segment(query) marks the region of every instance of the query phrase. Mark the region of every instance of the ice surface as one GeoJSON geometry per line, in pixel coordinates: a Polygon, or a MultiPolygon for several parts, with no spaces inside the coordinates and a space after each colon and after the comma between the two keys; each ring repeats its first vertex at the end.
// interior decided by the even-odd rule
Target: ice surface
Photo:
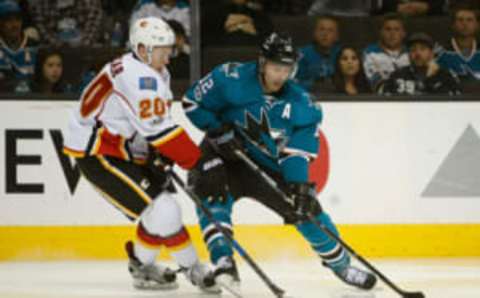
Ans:
{"type": "MultiPolygon", "coordinates": [[[[82,261],[80,262],[0,262],[0,298],[69,298],[78,297],[89,298],[112,297],[125,298],[148,297],[164,297],[179,298],[212,296],[201,293],[187,282],[182,276],[179,277],[180,289],[164,292],[144,292],[133,289],[125,262],[82,261]]],[[[430,298],[480,298],[480,259],[435,259],[391,260],[379,259],[372,262],[402,288],[409,290],[421,290],[430,298]]],[[[316,260],[288,261],[278,262],[260,262],[261,266],[272,279],[291,296],[301,298],[379,298],[400,297],[380,282],[373,291],[367,292],[356,290],[344,285],[316,260]]],[[[240,268],[242,280],[243,297],[254,298],[274,297],[247,265],[241,263],[240,268]]],[[[234,297],[225,293],[221,297],[234,297]]]]}

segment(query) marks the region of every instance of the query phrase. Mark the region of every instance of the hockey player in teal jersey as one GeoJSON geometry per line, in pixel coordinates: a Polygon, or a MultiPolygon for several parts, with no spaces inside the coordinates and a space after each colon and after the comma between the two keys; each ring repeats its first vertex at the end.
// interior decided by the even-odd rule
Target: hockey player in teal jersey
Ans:
{"type": "MultiPolygon", "coordinates": [[[[290,79],[297,63],[297,52],[288,36],[282,34],[272,33],[263,43],[258,61],[247,63],[227,63],[219,66],[189,89],[184,96],[183,104],[186,114],[196,127],[207,133],[201,145],[204,154],[221,156],[222,166],[206,164],[197,166],[189,175],[189,182],[197,194],[204,199],[204,204],[227,231],[233,234],[231,215],[234,202],[242,197],[252,198],[280,215],[286,224],[293,224],[327,266],[342,280],[348,284],[364,289],[371,289],[376,281],[375,276],[350,265],[350,258],[347,251],[306,219],[306,214],[314,214],[317,219],[337,234],[337,229],[327,213],[321,207],[315,195],[315,186],[308,182],[308,164],[317,154],[319,145],[318,128],[322,120],[322,111],[311,102],[308,93],[290,79]],[[246,154],[265,171],[275,178],[284,192],[290,194],[292,200],[287,202],[281,198],[252,172],[248,166],[233,153],[238,149],[246,154]],[[224,177],[223,181],[217,181],[218,192],[211,190],[212,183],[208,183],[209,171],[220,171],[225,173],[214,177],[224,177]],[[212,193],[224,193],[222,197],[211,197],[212,193]]],[[[233,251],[222,235],[199,209],[199,219],[204,239],[215,267],[216,280],[221,284],[230,283],[237,284],[240,280],[233,256],[233,251]]]]}

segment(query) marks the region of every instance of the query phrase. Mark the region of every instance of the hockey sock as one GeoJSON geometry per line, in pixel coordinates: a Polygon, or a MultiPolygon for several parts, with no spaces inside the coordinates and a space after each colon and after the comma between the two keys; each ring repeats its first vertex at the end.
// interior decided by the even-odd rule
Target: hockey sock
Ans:
{"type": "Polygon", "coordinates": [[[163,193],[153,201],[153,202],[142,214],[137,230],[137,239],[134,249],[135,254],[140,261],[145,264],[154,262],[159,252],[160,247],[164,246],[168,248],[171,254],[180,266],[185,267],[190,267],[198,261],[198,257],[194,248],[190,241],[190,237],[182,222],[181,210],[176,201],[169,193],[163,193]]]}
{"type": "MultiPolygon", "coordinates": [[[[197,213],[199,218],[199,222],[202,230],[204,241],[210,253],[210,259],[215,265],[221,257],[228,256],[233,256],[233,250],[232,248],[222,234],[213,223],[210,222],[205,214],[197,207],[197,213]]],[[[204,206],[210,210],[214,218],[224,229],[228,233],[233,236],[233,230],[231,218],[232,209],[234,200],[232,196],[229,195],[226,202],[220,202],[208,203],[204,199],[204,206]]]]}
{"type": "MultiPolygon", "coordinates": [[[[325,265],[338,272],[342,270],[350,264],[350,257],[347,251],[334,240],[330,239],[330,237],[311,222],[307,221],[296,225],[297,229],[310,244],[313,249],[322,259],[325,265]]],[[[331,231],[337,235],[339,234],[329,215],[323,212],[316,217],[316,219],[327,227],[331,231]]]]}
{"type": "Polygon", "coordinates": [[[154,235],[146,231],[141,222],[137,227],[136,237],[137,235],[136,240],[134,244],[134,254],[142,264],[150,264],[154,263],[156,258],[159,253],[161,246],[161,241],[154,235]]]}
{"type": "Polygon", "coordinates": [[[178,233],[164,238],[164,242],[170,253],[175,260],[179,266],[187,268],[191,267],[193,265],[199,261],[195,248],[191,242],[190,237],[187,230],[183,227],[178,233]]]}

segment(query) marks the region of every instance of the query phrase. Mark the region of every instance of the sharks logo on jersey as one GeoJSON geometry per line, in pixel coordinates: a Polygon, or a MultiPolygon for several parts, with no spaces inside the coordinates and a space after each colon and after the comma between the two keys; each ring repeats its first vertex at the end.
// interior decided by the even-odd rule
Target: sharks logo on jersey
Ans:
{"type": "Polygon", "coordinates": [[[466,54],[461,50],[454,38],[452,38],[448,46],[444,49],[439,50],[439,55],[437,61],[441,67],[448,69],[453,72],[457,74],[462,80],[480,80],[480,51],[477,46],[478,42],[475,40],[474,45],[470,53],[466,54]]]}
{"type": "Polygon", "coordinates": [[[225,125],[234,124],[242,139],[247,153],[254,160],[260,164],[273,170],[282,172],[286,181],[306,181],[308,173],[308,164],[318,153],[318,139],[317,128],[322,119],[322,112],[311,103],[308,93],[301,87],[292,81],[287,81],[281,90],[274,94],[265,94],[259,79],[256,61],[242,64],[234,63],[228,63],[217,67],[202,79],[196,82],[186,93],[183,100],[183,105],[187,116],[197,128],[206,131],[217,129],[225,125]]]}
{"type": "Polygon", "coordinates": [[[244,124],[236,122],[237,129],[246,140],[254,145],[264,153],[274,158],[278,158],[280,153],[285,146],[288,138],[286,137],[284,129],[275,129],[270,126],[270,122],[266,110],[262,108],[260,119],[256,119],[252,114],[246,111],[245,116],[244,124]]]}

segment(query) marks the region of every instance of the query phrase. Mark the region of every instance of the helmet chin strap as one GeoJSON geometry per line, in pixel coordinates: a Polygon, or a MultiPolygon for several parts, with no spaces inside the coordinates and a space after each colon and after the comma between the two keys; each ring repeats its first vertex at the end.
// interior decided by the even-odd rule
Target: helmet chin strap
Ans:
{"type": "Polygon", "coordinates": [[[289,79],[294,79],[295,76],[298,70],[298,62],[295,62],[293,65],[292,69],[289,76],[289,79]]]}
{"type": "Polygon", "coordinates": [[[152,62],[152,56],[153,48],[150,46],[145,46],[146,52],[146,60],[144,60],[140,54],[137,45],[137,49],[133,51],[137,57],[137,58],[141,60],[148,65],[150,65],[152,62]]]}
{"type": "Polygon", "coordinates": [[[266,85],[265,79],[264,66],[266,61],[265,57],[261,56],[259,56],[258,61],[258,75],[260,80],[261,86],[262,84],[262,89],[264,89],[266,85]]]}

